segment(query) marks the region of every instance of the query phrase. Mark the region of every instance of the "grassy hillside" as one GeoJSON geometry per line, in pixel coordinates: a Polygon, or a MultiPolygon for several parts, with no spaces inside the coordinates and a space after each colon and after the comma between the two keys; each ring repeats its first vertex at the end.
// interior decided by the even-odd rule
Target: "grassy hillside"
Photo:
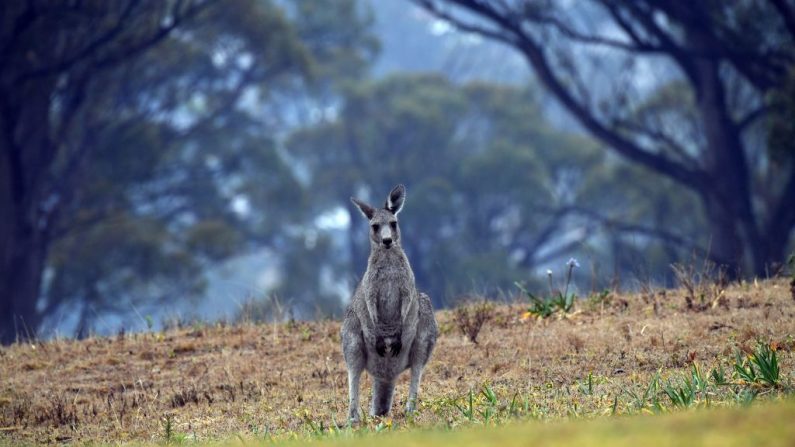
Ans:
{"type": "MultiPolygon", "coordinates": [[[[199,325],[166,333],[136,334],[76,341],[59,340],[0,348],[0,443],[102,442],[149,442],[226,439],[297,439],[422,428],[442,429],[501,424],[516,420],[592,419],[607,415],[666,413],[686,407],[727,407],[777,399],[786,394],[795,378],[795,302],[784,279],[737,285],[724,290],[714,286],[698,291],[672,290],[630,295],[595,296],[577,303],[572,312],[543,319],[522,317],[526,307],[520,304],[497,306],[474,344],[461,334],[453,312],[438,312],[442,335],[423,381],[418,414],[408,418],[401,411],[407,391],[407,376],[400,378],[392,417],[367,421],[354,430],[335,428],[344,418],[347,407],[346,374],[339,347],[339,322],[288,323],[276,325],[199,325]],[[752,360],[775,354],[779,375],[777,383],[767,383],[752,360]]],[[[761,407],[750,413],[723,412],[713,417],[690,413],[634,421],[636,437],[666,427],[713,425],[716,438],[731,433],[720,428],[728,425],[750,436],[756,436],[743,417],[774,421],[793,413],[793,403],[761,407]]],[[[610,422],[575,423],[583,432],[568,425],[534,424],[472,434],[478,436],[522,436],[532,440],[549,430],[549,436],[589,436],[595,432],[621,445],[613,436],[634,419],[619,418],[610,422]]],[[[410,445],[439,434],[422,434],[415,438],[388,437],[384,441],[410,445]]],[[[781,423],[774,428],[792,443],[793,433],[781,423]]],[[[369,398],[370,380],[363,380],[363,399],[369,398]]]]}

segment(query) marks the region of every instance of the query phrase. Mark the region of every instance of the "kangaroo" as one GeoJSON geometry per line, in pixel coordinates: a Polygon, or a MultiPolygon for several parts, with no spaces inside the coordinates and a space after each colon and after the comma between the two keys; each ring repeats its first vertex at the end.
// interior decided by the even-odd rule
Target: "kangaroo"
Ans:
{"type": "Polygon", "coordinates": [[[359,384],[362,371],[367,370],[374,381],[370,416],[383,416],[390,412],[396,379],[406,368],[411,370],[409,394],[405,409],[408,414],[415,410],[422,372],[430,357],[436,341],[438,331],[429,295],[417,292],[414,275],[400,243],[400,231],[396,217],[403,207],[406,195],[406,188],[402,184],[396,186],[389,194],[383,209],[378,209],[354,198],[350,198],[370,224],[369,236],[371,249],[366,270],[350,301],[341,329],[342,350],[348,371],[349,397],[349,421],[359,422],[359,384]]]}

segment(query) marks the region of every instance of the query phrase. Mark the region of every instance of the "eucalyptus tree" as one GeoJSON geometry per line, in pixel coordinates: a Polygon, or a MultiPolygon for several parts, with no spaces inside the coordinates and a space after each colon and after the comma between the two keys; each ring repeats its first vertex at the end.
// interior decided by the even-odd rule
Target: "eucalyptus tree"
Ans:
{"type": "Polygon", "coordinates": [[[305,193],[277,148],[277,138],[289,121],[285,97],[307,97],[310,84],[328,79],[335,38],[344,36],[339,52],[365,61],[372,56],[372,42],[357,39],[368,32],[362,15],[343,16],[357,2],[291,2],[291,6],[304,8],[300,14],[270,0],[145,0],[61,2],[11,0],[0,4],[0,216],[0,342],[11,342],[19,333],[33,335],[43,319],[67,305],[106,312],[195,296],[203,286],[205,266],[255,246],[295,244],[281,229],[301,219],[305,193]]]}
{"type": "Polygon", "coordinates": [[[795,73],[795,4],[778,0],[681,2],[668,0],[594,0],[570,2],[543,0],[412,0],[432,14],[466,32],[503,43],[522,54],[541,84],[587,132],[619,156],[697,196],[708,227],[700,247],[734,276],[744,272],[765,275],[768,265],[783,262],[795,222],[795,161],[792,140],[779,137],[788,134],[785,116],[791,116],[791,102],[785,99],[795,73]],[[767,141],[774,137],[777,146],[784,144],[787,148],[771,158],[767,141]]]}

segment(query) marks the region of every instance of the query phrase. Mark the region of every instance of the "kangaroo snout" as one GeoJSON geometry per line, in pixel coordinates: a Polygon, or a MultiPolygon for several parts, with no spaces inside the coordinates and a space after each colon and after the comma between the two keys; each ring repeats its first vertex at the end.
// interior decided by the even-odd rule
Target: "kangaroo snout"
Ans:
{"type": "Polygon", "coordinates": [[[382,239],[382,241],[383,245],[387,248],[390,248],[393,242],[393,239],[390,237],[382,239]]]}

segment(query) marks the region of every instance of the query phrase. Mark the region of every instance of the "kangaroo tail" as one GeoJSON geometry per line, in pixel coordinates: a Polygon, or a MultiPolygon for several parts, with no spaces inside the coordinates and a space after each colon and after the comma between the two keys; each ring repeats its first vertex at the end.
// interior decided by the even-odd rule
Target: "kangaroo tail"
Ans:
{"type": "Polygon", "coordinates": [[[395,385],[393,381],[384,381],[376,379],[374,380],[372,401],[371,410],[371,415],[376,416],[382,416],[388,414],[391,408],[395,385]]]}

